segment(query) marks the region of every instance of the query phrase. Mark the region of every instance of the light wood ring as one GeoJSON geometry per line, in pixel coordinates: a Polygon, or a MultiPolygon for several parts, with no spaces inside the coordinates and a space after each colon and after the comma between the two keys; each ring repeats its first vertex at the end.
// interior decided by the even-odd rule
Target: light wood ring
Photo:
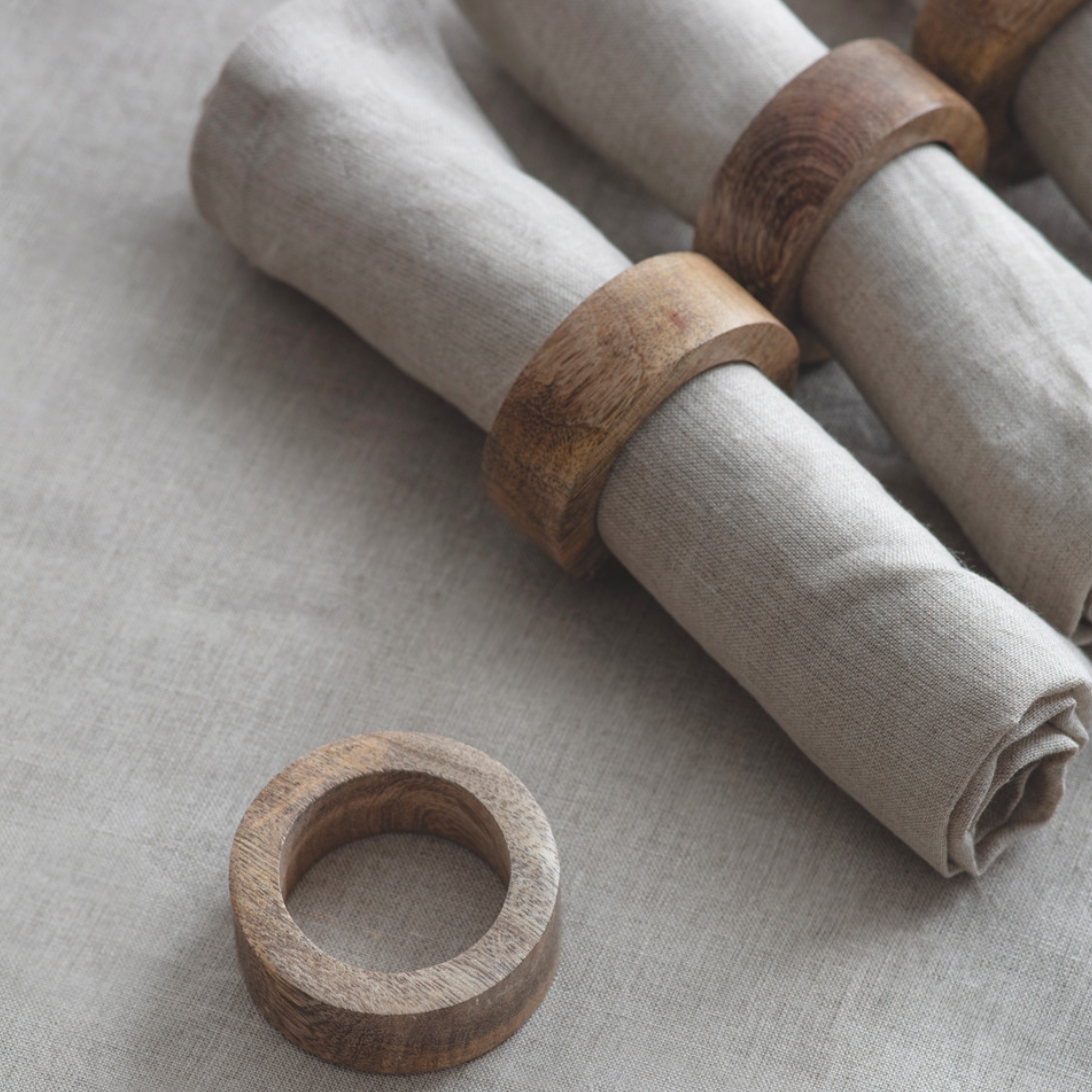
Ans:
{"type": "Polygon", "coordinates": [[[914,57],[970,100],[982,115],[988,128],[990,144],[989,167],[992,173],[1011,181],[1029,178],[1042,171],[1033,154],[1013,127],[1012,102],[1021,78],[1034,53],[1051,32],[1087,0],[927,0],[919,14],[913,46],[914,57]]]}
{"type": "Polygon", "coordinates": [[[485,447],[482,469],[486,491],[503,513],[560,565],[574,575],[589,575],[609,556],[595,525],[597,503],[614,461],[631,436],[654,409],[687,380],[716,365],[737,362],[754,364],[782,388],[792,389],[799,351],[789,331],[711,262],[693,253],[658,255],[629,268],[590,295],[553,332],[519,376],[496,417],[485,447]]]}
{"type": "Polygon", "coordinates": [[[254,800],[237,829],[231,856],[230,887],[238,955],[249,994],[268,1021],[295,1044],[329,1061],[354,1068],[389,1073],[423,1072],[451,1066],[478,1056],[508,1038],[528,1019],[549,988],[557,963],[560,937],[559,860],[549,823],[526,787],[507,768],[475,749],[452,740],[418,733],[378,733],[347,738],[310,752],[279,773],[254,800]],[[490,929],[469,949],[442,964],[406,972],[389,973],[359,968],[334,959],[311,942],[288,913],[285,900],[300,876],[319,858],[339,845],[370,834],[407,831],[443,836],[482,856],[508,886],[504,905],[490,929]]]}
{"type": "Polygon", "coordinates": [[[735,143],[718,172],[697,218],[694,249],[710,257],[788,325],[798,325],[798,291],[816,244],[843,205],[864,182],[889,161],[915,146],[936,142],[947,146],[971,169],[978,172],[986,160],[986,133],[981,118],[967,101],[887,41],[861,39],[834,50],[793,79],[770,100],[735,143]]]}

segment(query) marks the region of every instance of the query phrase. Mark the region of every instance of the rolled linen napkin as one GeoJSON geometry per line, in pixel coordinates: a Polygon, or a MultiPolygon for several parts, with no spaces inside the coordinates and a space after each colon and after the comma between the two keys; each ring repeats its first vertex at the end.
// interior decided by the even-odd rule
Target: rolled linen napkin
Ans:
{"type": "MultiPolygon", "coordinates": [[[[1092,643],[1092,284],[945,151],[923,146],[893,161],[856,192],[826,232],[810,263],[800,295],[804,317],[833,351],[997,576],[1061,632],[1092,643]]],[[[650,0],[635,7],[629,0],[458,0],[494,52],[529,92],[607,159],[629,171],[677,211],[693,221],[723,158],[758,111],[781,87],[827,50],[778,0],[650,0]]]]}
{"type": "MultiPolygon", "coordinates": [[[[825,432],[752,367],[727,363],[689,381],[647,419],[616,462],[599,505],[599,531],[613,552],[828,774],[941,873],[980,872],[1019,832],[1047,820],[1062,794],[1065,764],[1083,742],[1092,707],[1089,663],[1071,644],[993,584],[967,571],[825,432]]],[[[570,206],[518,168],[454,74],[428,10],[406,0],[301,0],[274,13],[235,51],[207,100],[192,154],[193,184],[199,207],[257,265],[322,302],[409,372],[488,429],[510,385],[554,326],[587,294],[628,266],[628,261],[570,206]]]]}
{"type": "Polygon", "coordinates": [[[1054,177],[1085,218],[1092,224],[1092,3],[1085,3],[1064,21],[1036,52],[1021,81],[1013,104],[1016,126],[1048,172],[1054,177]]]}

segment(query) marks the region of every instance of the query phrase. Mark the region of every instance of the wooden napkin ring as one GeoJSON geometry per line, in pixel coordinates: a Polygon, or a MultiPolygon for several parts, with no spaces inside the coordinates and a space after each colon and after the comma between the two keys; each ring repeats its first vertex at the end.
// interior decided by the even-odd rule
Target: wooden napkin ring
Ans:
{"type": "Polygon", "coordinates": [[[787,329],[708,260],[691,252],[659,255],[634,265],[591,294],[557,327],[516,380],[494,422],[485,447],[482,470],[487,493],[506,516],[570,574],[587,576],[610,555],[595,529],[597,504],[611,467],[627,441],[654,409],[687,380],[714,366],[734,362],[753,364],[784,389],[792,389],[798,357],[797,343],[787,329]]]}
{"type": "Polygon", "coordinates": [[[768,102],[734,145],[719,170],[697,218],[694,249],[715,261],[778,317],[793,327],[798,323],[798,291],[818,240],[851,195],[882,166],[914,146],[935,142],[947,145],[970,170],[978,171],[986,161],[986,129],[972,105],[891,44],[881,40],[859,40],[837,48],[793,79],[768,102]]]}
{"type": "Polygon", "coordinates": [[[481,1055],[514,1033],[531,1015],[549,988],[557,964],[560,936],[559,859],[549,823],[526,787],[502,765],[466,744],[419,733],[378,733],[349,738],[313,750],[278,774],[253,801],[238,828],[231,853],[230,886],[238,956],[250,995],[267,1020],[293,1043],[329,1061],[354,1068],[389,1073],[423,1072],[451,1066],[481,1055]],[[483,858],[507,884],[507,895],[496,921],[478,942],[451,960],[418,970],[387,973],[359,968],[332,958],[311,942],[288,913],[285,900],[301,875],[320,857],[344,843],[369,835],[397,830],[439,835],[465,846],[483,858]]]}
{"type": "Polygon", "coordinates": [[[1021,78],[1034,53],[1051,32],[1087,0],[926,0],[919,14],[913,45],[913,56],[967,98],[981,112],[988,129],[990,145],[989,166],[992,173],[1011,181],[1033,177],[1042,169],[1013,126],[1012,102],[1021,78]]]}

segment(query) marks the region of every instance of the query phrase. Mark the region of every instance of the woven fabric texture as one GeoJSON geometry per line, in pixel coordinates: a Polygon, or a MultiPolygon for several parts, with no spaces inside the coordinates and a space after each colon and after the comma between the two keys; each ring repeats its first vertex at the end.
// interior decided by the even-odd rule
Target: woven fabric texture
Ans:
{"type": "MultiPolygon", "coordinates": [[[[276,0],[199,0],[172,6],[127,0],[58,0],[47,6],[16,1],[1,16],[0,207],[0,718],[0,980],[0,1086],[25,1092],[164,1092],[634,1089],[844,1092],[1081,1088],[1092,1068],[1092,786],[1086,754],[1069,763],[1066,796],[1050,824],[1019,839],[981,877],[942,878],[817,769],[752,697],[619,565],[594,584],[574,584],[503,523],[482,497],[478,476],[483,434],[464,414],[488,415],[495,388],[480,387],[461,412],[401,371],[324,308],[254,269],[197,216],[186,163],[202,100],[228,54],[276,0]],[[247,997],[234,957],[226,880],[231,835],[251,798],[281,767],[311,748],[353,732],[394,728],[440,732],[483,748],[526,781],[552,821],[562,854],[565,932],[559,976],[540,1009],[516,1037],[478,1061],[442,1074],[403,1079],[338,1070],[294,1048],[266,1025],[247,997]]],[[[366,965],[417,966],[455,953],[496,913],[498,885],[475,859],[444,844],[394,836],[347,847],[316,865],[293,897],[293,910],[323,947],[366,965]]],[[[459,77],[441,77],[452,100],[470,93],[503,142],[467,113],[467,131],[507,171],[515,160],[586,212],[616,247],[586,238],[604,265],[688,245],[686,224],[551,123],[496,67],[458,15],[437,6],[440,40],[459,77]]],[[[966,559],[968,543],[838,366],[828,363],[802,378],[797,429],[780,443],[799,455],[822,441],[834,462],[808,472],[841,476],[840,511],[875,489],[817,429],[821,425],[966,559]]],[[[726,501],[717,466],[759,471],[737,448],[707,450],[691,469],[701,489],[664,497],[678,471],[655,464],[661,430],[701,419],[719,399],[754,397],[745,369],[724,369],[741,381],[734,390],[694,386],[649,421],[608,490],[617,543],[670,545],[670,528],[633,535],[620,520],[665,515],[699,495],[726,501]]],[[[801,0],[793,6],[830,42],[870,32],[904,35],[913,12],[890,1],[801,0]]],[[[1048,177],[1005,195],[1081,267],[1092,271],[1092,235],[1048,177]]],[[[787,635],[815,608],[800,588],[780,606],[787,635]]],[[[533,332],[521,324],[480,339],[521,351],[533,332]]],[[[920,620],[889,616],[880,643],[896,645],[920,620]]],[[[936,575],[950,565],[918,537],[936,575]]],[[[1064,650],[1043,672],[1066,672],[1064,650]]]]}
{"type": "Polygon", "coordinates": [[[1013,106],[1017,126],[1046,168],[1088,220],[1092,222],[1092,82],[1088,77],[1092,52],[1092,6],[1085,3],[1064,21],[1037,51],[1021,81],[1013,106]]]}
{"type": "MultiPolygon", "coordinates": [[[[1066,634],[1092,641],[1092,425],[1092,284],[948,157],[926,149],[896,159],[850,201],[825,236],[804,280],[803,314],[848,371],[1002,582],[1066,634]]],[[[459,0],[485,39],[525,88],[579,135],[689,219],[694,219],[720,162],[758,110],[778,89],[825,52],[825,46],[777,0],[645,2],[636,11],[627,0],[558,0],[549,4],[525,4],[518,0],[459,0]]]]}

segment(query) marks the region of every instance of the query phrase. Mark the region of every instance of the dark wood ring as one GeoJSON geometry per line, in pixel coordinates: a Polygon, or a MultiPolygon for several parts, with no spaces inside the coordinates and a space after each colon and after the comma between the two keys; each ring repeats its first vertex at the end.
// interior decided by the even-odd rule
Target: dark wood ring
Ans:
{"type": "Polygon", "coordinates": [[[596,508],[610,469],[624,445],[650,413],[688,379],[716,365],[739,362],[755,365],[781,387],[792,389],[799,352],[792,334],[741,288],[706,259],[690,252],[655,256],[627,269],[588,297],[553,332],[517,379],[494,421],[483,457],[483,477],[488,495],[517,527],[571,574],[586,576],[610,556],[596,529],[596,508]]]}
{"type": "Polygon", "coordinates": [[[971,170],[980,171],[986,156],[986,132],[980,116],[966,100],[891,44],[882,40],[859,40],[837,48],[793,79],[768,102],[734,145],[719,170],[697,218],[694,249],[713,260],[791,327],[798,323],[798,290],[815,246],[842,206],[871,175],[898,155],[918,145],[936,142],[948,146],[971,170]]]}
{"type": "Polygon", "coordinates": [[[1023,180],[1041,172],[1041,168],[1013,125],[1012,103],[1018,84],[1034,53],[1051,32],[1087,0],[927,0],[919,14],[913,45],[913,56],[967,98],[981,112],[988,129],[990,143],[989,168],[993,174],[1010,181],[1023,180]]]}
{"type": "Polygon", "coordinates": [[[484,1053],[514,1033],[531,1015],[549,988],[557,963],[560,939],[559,858],[548,822],[526,787],[502,765],[475,749],[455,741],[418,733],[378,733],[345,739],[314,750],[280,772],[254,800],[237,829],[231,856],[230,887],[238,955],[249,994],[268,1021],[292,1042],[326,1060],[353,1068],[392,1073],[423,1072],[458,1064],[484,1053]],[[480,855],[508,885],[507,895],[498,917],[485,935],[465,952],[441,964],[407,972],[385,973],[352,966],[330,957],[307,938],[287,910],[285,899],[307,867],[337,846],[367,835],[395,831],[423,832],[453,840],[480,855]]]}

